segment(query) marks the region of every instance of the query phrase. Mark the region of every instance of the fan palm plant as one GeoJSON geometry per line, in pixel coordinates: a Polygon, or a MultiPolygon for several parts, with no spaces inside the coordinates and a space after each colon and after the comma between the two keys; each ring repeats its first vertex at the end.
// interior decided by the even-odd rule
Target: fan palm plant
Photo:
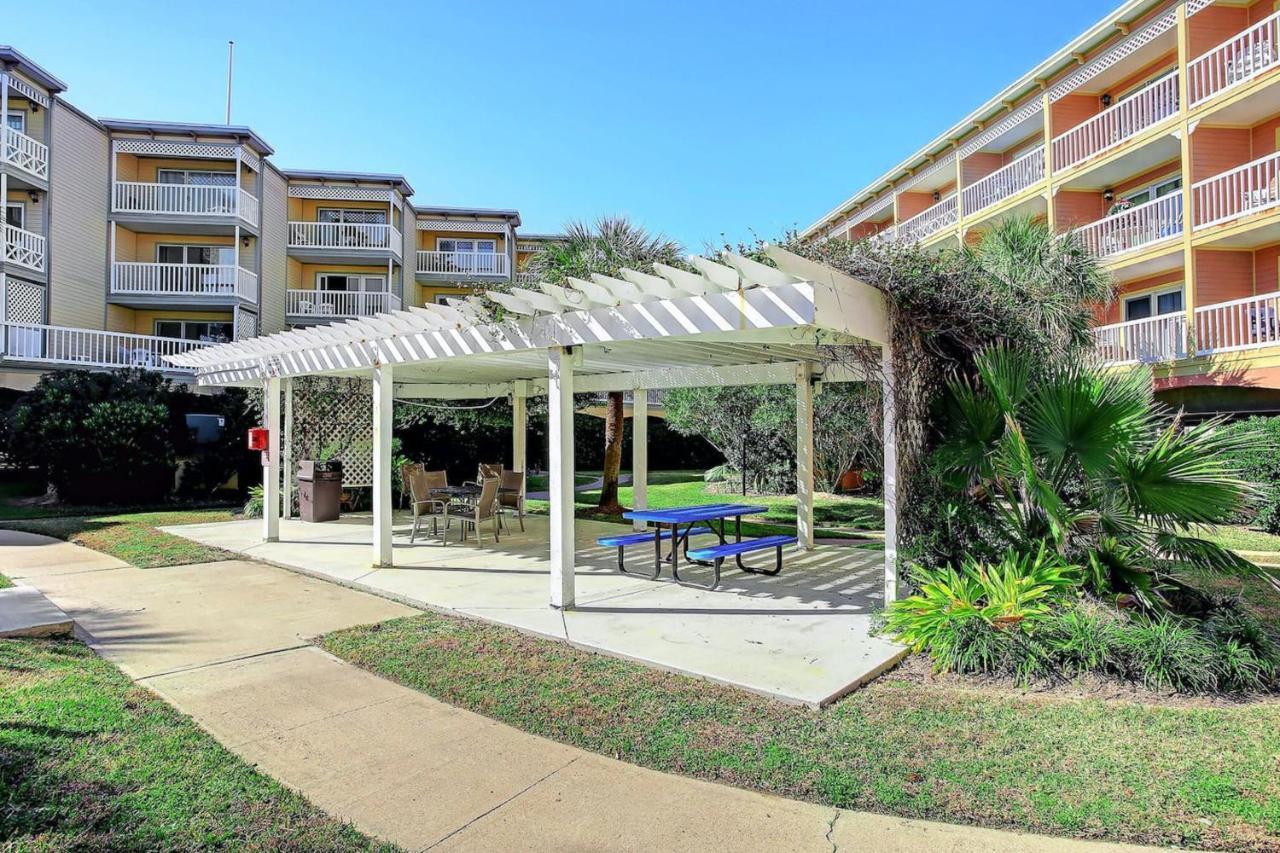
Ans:
{"type": "MultiPolygon", "coordinates": [[[[562,283],[570,277],[588,279],[594,274],[616,276],[623,267],[646,269],[656,262],[681,266],[682,246],[661,235],[654,235],[625,217],[607,216],[599,218],[592,226],[582,222],[571,222],[564,228],[564,239],[550,245],[531,260],[527,271],[550,283],[562,283]]],[[[598,511],[615,515],[622,511],[618,496],[624,425],[624,401],[622,392],[618,391],[607,395],[605,442],[601,490],[598,511]]]]}
{"type": "Polygon", "coordinates": [[[1021,351],[997,346],[978,354],[976,380],[954,379],[949,384],[952,418],[937,459],[953,484],[987,509],[1000,532],[1021,551],[1032,551],[1045,540],[1069,562],[1085,567],[1087,581],[1097,592],[1129,592],[1147,606],[1159,606],[1164,589],[1180,568],[1239,573],[1257,571],[1255,566],[1203,536],[1215,525],[1229,521],[1251,497],[1251,487],[1235,475],[1226,459],[1242,439],[1222,430],[1217,420],[1186,427],[1152,398],[1150,376],[1143,371],[1114,371],[1077,358],[1044,369],[1021,351]]]}

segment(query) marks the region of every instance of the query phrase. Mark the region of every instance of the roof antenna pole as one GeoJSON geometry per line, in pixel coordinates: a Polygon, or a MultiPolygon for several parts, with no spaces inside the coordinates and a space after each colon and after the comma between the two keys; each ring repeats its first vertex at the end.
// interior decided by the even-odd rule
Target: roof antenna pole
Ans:
{"type": "Polygon", "coordinates": [[[225,124],[231,125],[232,94],[234,55],[234,41],[229,39],[228,44],[227,84],[226,95],[226,117],[225,124]]]}

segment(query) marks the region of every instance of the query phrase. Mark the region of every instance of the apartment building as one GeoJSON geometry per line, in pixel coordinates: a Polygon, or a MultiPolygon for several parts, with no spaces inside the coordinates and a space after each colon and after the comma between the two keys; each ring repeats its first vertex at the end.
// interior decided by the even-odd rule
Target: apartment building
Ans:
{"type": "Polygon", "coordinates": [[[414,206],[412,185],[401,175],[284,169],[273,164],[274,149],[248,126],[91,118],[64,99],[65,84],[14,48],[0,45],[0,195],[6,200],[0,271],[0,387],[25,389],[48,369],[138,367],[184,376],[163,357],[211,343],[248,338],[289,328],[367,316],[436,301],[464,298],[477,288],[509,280],[556,235],[518,236],[518,211],[414,206]]]}
{"type": "Polygon", "coordinates": [[[911,240],[930,248],[973,241],[1002,217],[1027,214],[1043,217],[1056,232],[1074,231],[1114,274],[1120,298],[1098,309],[1095,344],[1101,357],[1114,364],[1152,363],[1157,394],[1200,411],[1280,410],[1280,40],[1280,2],[1130,0],[968,116],[806,229],[808,238],[911,240]]]}

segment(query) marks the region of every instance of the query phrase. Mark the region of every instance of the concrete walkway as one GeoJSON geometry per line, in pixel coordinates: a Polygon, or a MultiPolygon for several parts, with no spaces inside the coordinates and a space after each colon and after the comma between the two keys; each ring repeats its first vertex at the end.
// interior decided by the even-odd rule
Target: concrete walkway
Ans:
{"type": "Polygon", "coordinates": [[[407,606],[258,563],[238,561],[142,570],[89,550],[37,536],[0,530],[0,563],[8,575],[40,589],[76,619],[94,649],[195,719],[234,752],[358,828],[411,849],[468,850],[574,850],[909,851],[1073,851],[1130,849],[837,810],[646,770],[526,734],[369,674],[310,646],[307,639],[331,630],[412,613],[407,606]]]}

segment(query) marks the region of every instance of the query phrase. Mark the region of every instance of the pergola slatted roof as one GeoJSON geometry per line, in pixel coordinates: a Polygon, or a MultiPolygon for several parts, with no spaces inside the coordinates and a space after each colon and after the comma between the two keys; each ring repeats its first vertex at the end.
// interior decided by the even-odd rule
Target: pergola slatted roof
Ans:
{"type": "MultiPolygon", "coordinates": [[[[813,548],[813,398],[815,381],[864,381],[872,378],[832,360],[829,346],[867,344],[881,348],[885,413],[893,411],[885,298],[882,292],[845,274],[770,246],[771,266],[739,255],[727,255],[723,263],[691,257],[692,271],[655,263],[652,272],[624,269],[616,276],[598,275],[477,296],[198,349],[168,358],[172,363],[194,368],[201,385],[262,385],[271,444],[265,461],[264,536],[269,541],[278,536],[282,380],[310,375],[368,376],[373,390],[374,556],[376,565],[389,565],[393,559],[390,488],[393,405],[394,399],[471,399],[509,395],[513,404],[513,467],[523,472],[527,396],[548,395],[552,606],[573,607],[573,395],[580,392],[631,391],[638,401],[651,389],[788,383],[796,387],[797,529],[800,548],[813,548]]],[[[895,472],[892,417],[885,414],[886,596],[896,589],[895,472]]],[[[637,505],[641,505],[645,477],[637,478],[637,505]]],[[[641,440],[632,445],[636,453],[648,454],[641,440]]]]}

